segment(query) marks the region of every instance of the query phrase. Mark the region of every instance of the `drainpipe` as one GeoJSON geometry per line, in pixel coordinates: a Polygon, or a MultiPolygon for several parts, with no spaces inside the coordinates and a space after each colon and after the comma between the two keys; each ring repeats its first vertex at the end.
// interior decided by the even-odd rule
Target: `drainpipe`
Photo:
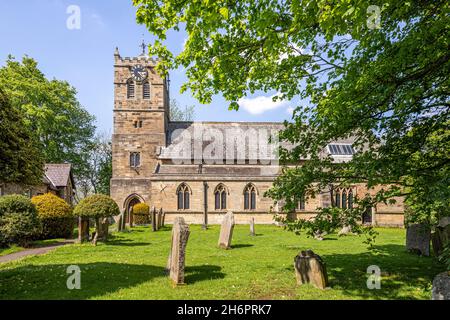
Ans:
{"type": "Polygon", "coordinates": [[[204,220],[202,228],[203,230],[207,230],[208,228],[208,202],[207,198],[208,184],[205,180],[203,183],[204,189],[204,220]]]}

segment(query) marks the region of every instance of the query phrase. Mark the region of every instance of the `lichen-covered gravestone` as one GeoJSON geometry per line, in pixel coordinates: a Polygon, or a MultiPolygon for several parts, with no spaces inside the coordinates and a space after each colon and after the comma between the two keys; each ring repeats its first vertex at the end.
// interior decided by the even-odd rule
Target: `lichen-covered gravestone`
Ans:
{"type": "Polygon", "coordinates": [[[223,222],[222,222],[219,240],[218,244],[219,248],[226,249],[230,249],[231,247],[232,236],[235,223],[234,216],[233,214],[230,210],[223,218],[223,222]]]}
{"type": "Polygon", "coordinates": [[[316,254],[311,250],[302,251],[295,257],[294,262],[295,271],[297,282],[300,285],[310,283],[317,287],[317,288],[324,289],[328,286],[328,278],[325,264],[320,256],[316,254]]]}
{"type": "Polygon", "coordinates": [[[168,266],[169,276],[172,280],[175,285],[180,285],[184,284],[184,280],[185,258],[186,248],[188,240],[190,234],[189,227],[185,222],[184,218],[180,217],[176,217],[174,222],[172,232],[172,243],[171,250],[169,255],[169,259],[168,266]]]}
{"type": "Polygon", "coordinates": [[[432,290],[432,300],[450,300],[450,271],[446,271],[446,272],[441,273],[436,276],[433,281],[432,290]]]}
{"type": "Polygon", "coordinates": [[[431,228],[426,224],[412,224],[407,227],[406,238],[406,249],[409,251],[415,252],[421,255],[425,256],[429,256],[430,254],[431,228]]]}

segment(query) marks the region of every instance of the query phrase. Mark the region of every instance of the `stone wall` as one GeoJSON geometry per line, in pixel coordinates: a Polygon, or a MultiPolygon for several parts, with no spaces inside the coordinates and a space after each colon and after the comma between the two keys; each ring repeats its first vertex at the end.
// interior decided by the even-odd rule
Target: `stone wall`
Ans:
{"type": "Polygon", "coordinates": [[[11,183],[7,184],[0,185],[0,196],[17,194],[22,195],[24,195],[31,198],[32,197],[50,192],[47,185],[44,184],[35,186],[27,187],[16,184],[11,183]]]}

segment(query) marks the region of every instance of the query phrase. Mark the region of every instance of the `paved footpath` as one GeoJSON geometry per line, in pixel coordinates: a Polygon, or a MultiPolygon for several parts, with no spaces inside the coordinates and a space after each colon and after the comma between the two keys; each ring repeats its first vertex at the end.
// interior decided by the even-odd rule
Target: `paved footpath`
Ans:
{"type": "Polygon", "coordinates": [[[66,240],[61,242],[53,244],[48,246],[30,249],[28,249],[18,252],[10,254],[3,256],[0,257],[0,263],[3,263],[12,261],[20,259],[24,257],[35,255],[41,255],[53,250],[57,248],[58,247],[70,244],[74,244],[75,240],[66,240]]]}

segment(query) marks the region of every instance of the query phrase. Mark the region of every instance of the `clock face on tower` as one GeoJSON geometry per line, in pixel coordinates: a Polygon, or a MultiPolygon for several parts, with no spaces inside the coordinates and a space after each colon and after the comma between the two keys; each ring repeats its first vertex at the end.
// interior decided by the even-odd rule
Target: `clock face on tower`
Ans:
{"type": "Polygon", "coordinates": [[[131,68],[131,72],[133,77],[136,81],[142,81],[146,79],[148,75],[148,73],[146,69],[141,65],[136,65],[131,68]]]}

